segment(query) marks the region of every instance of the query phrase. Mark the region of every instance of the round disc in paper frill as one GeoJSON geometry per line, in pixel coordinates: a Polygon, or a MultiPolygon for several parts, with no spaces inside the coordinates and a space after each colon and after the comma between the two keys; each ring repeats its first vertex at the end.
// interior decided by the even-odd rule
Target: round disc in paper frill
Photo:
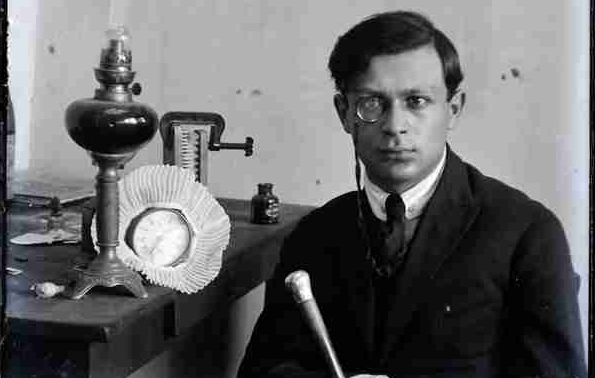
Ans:
{"type": "MultiPolygon", "coordinates": [[[[195,180],[193,171],[175,166],[158,165],[141,167],[126,175],[119,183],[119,245],[116,250],[117,254],[122,261],[133,269],[144,274],[150,282],[186,293],[197,292],[213,280],[218,274],[221,267],[223,250],[228,246],[230,235],[230,224],[229,217],[215,198],[210,194],[205,186],[195,180]]],[[[91,224],[91,235],[96,239],[96,216],[91,224]]]]}

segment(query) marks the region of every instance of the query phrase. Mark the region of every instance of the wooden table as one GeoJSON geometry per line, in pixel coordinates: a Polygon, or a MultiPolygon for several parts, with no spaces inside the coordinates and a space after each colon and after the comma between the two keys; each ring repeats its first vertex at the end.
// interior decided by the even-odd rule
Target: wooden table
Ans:
{"type": "MultiPolygon", "coordinates": [[[[187,295],[162,287],[146,285],[148,299],[137,299],[124,290],[96,287],[79,300],[72,300],[61,297],[46,299],[36,298],[29,289],[33,283],[47,281],[64,284],[70,279],[73,265],[84,260],[80,245],[30,246],[9,245],[6,265],[24,270],[19,276],[7,276],[7,310],[9,337],[7,341],[3,376],[12,378],[31,377],[76,377],[111,378],[126,377],[167,349],[175,347],[190,336],[197,354],[218,347],[208,340],[216,340],[218,331],[212,321],[234,301],[270,277],[278,259],[278,252],[283,239],[312,207],[284,204],[281,208],[281,223],[274,225],[257,225],[249,223],[249,201],[218,199],[230,217],[232,226],[230,244],[224,253],[222,269],[216,279],[196,294],[187,295]]],[[[9,219],[11,237],[27,231],[39,211],[15,206],[9,219]]],[[[211,368],[205,369],[204,374],[217,373],[211,368]]]]}

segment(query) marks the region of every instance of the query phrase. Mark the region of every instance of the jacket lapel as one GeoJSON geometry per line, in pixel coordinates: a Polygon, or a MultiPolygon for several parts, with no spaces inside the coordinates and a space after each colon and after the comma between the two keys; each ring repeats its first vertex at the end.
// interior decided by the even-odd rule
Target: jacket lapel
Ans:
{"type": "Polygon", "coordinates": [[[425,297],[428,285],[445,260],[454,252],[458,243],[479,212],[479,206],[472,196],[463,162],[449,149],[445,168],[438,186],[423,215],[411,245],[403,271],[396,281],[397,286],[395,297],[390,308],[386,328],[387,334],[392,336],[385,338],[385,343],[380,348],[380,356],[382,360],[386,359],[390,350],[399,340],[405,328],[411,320],[419,301],[425,297]]]}

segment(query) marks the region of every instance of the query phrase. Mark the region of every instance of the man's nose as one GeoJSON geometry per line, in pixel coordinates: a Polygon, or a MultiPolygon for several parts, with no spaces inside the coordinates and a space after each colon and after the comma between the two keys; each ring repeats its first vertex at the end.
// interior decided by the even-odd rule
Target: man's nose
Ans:
{"type": "Polygon", "coordinates": [[[407,132],[410,123],[407,112],[403,109],[395,101],[388,111],[388,115],[383,125],[383,132],[393,135],[403,134],[407,132]]]}

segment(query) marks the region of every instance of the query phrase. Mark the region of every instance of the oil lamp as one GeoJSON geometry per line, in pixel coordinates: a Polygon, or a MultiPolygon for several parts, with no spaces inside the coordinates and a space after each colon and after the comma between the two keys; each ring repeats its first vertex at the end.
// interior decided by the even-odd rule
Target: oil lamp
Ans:
{"type": "Polygon", "coordinates": [[[133,101],[132,96],[140,94],[140,84],[131,84],[136,73],[131,70],[132,56],[130,46],[130,37],[124,26],[106,31],[107,43],[101,51],[99,68],[95,68],[95,77],[100,84],[93,98],[83,99],[75,101],[68,106],[65,116],[66,127],[70,137],[90,154],[94,165],[98,167],[96,178],[96,194],[97,202],[96,211],[98,255],[85,270],[81,272],[74,285],[66,295],[74,299],[79,299],[95,286],[113,287],[119,285],[124,287],[137,297],[146,298],[147,294],[140,276],[122,262],[116,254],[118,243],[119,221],[118,170],[123,168],[126,163],[133,158],[137,151],[149,142],[156,132],[158,125],[158,116],[149,106],[133,101]]]}

